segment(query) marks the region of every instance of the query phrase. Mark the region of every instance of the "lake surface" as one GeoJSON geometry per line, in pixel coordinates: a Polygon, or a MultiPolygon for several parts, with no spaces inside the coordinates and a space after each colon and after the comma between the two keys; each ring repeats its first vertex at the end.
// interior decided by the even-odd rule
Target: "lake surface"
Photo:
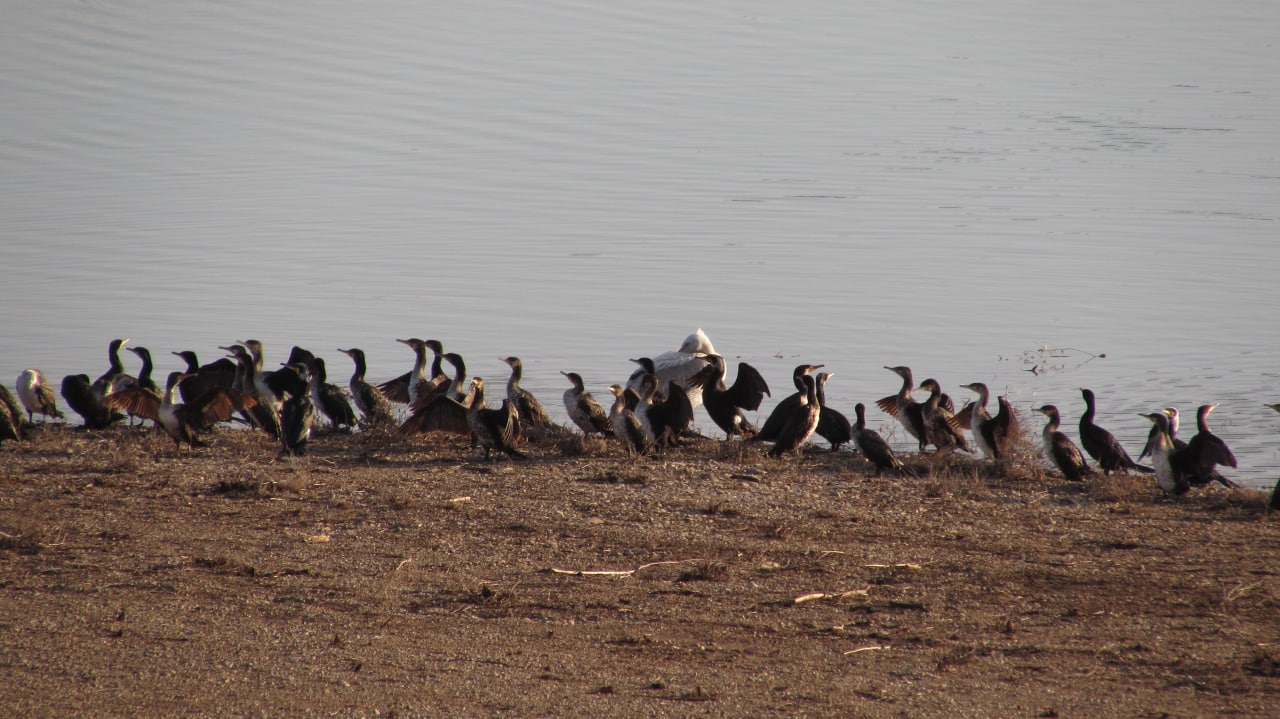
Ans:
{"type": "Polygon", "coordinates": [[[1010,0],[891,2],[495,2],[23,2],[10,4],[0,31],[0,262],[4,270],[0,377],[38,366],[51,377],[105,371],[107,341],[125,336],[157,353],[161,375],[181,365],[168,351],[192,348],[211,361],[218,345],[252,336],[265,341],[270,364],[296,343],[324,355],[337,379],[351,366],[333,347],[364,347],[375,380],[407,371],[413,356],[395,337],[435,337],[467,359],[472,375],[506,377],[498,356],[524,357],[527,386],[561,417],[562,370],[579,371],[597,394],[632,371],[627,358],[669,350],[700,326],[724,355],[753,363],[784,397],[794,363],[821,362],[835,372],[827,397],[841,411],[896,391],[899,380],[881,367],[905,363],[962,399],[961,383],[984,381],[1022,408],[1057,403],[1073,436],[1084,386],[1099,394],[1099,420],[1137,454],[1150,423],[1135,414],[1177,404],[1190,437],[1196,404],[1220,402],[1211,422],[1241,459],[1235,479],[1268,488],[1280,473],[1280,416],[1262,405],[1280,400],[1276,270],[1280,265],[1280,2],[1242,1],[1021,3],[1010,0]]]}

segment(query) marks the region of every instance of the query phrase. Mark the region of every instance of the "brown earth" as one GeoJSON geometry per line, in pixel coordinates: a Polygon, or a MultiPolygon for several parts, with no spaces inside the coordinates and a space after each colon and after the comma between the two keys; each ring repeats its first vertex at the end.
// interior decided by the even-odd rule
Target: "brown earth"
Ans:
{"type": "Polygon", "coordinates": [[[0,449],[0,710],[2,716],[461,716],[1274,717],[1280,714],[1280,517],[1266,513],[1262,492],[1211,490],[1176,500],[1163,499],[1148,476],[1067,483],[1026,458],[1000,470],[967,459],[913,461],[919,477],[871,477],[861,457],[813,449],[802,458],[768,459],[753,447],[707,440],[659,457],[626,462],[604,441],[571,439],[529,447],[530,460],[485,462],[461,440],[429,437],[406,443],[375,434],[318,437],[310,457],[283,461],[263,435],[224,430],[211,448],[174,454],[172,442],[149,431],[121,429],[96,434],[54,425],[0,449]]]}

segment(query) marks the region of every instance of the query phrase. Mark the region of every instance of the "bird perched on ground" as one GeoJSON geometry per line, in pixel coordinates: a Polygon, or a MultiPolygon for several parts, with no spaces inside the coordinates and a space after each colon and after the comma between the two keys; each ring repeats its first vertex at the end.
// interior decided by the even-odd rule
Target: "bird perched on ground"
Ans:
{"type": "Polygon", "coordinates": [[[364,350],[357,348],[336,350],[349,356],[354,361],[354,370],[349,381],[349,388],[353,402],[362,415],[362,424],[375,425],[394,422],[395,418],[392,408],[386,397],[365,379],[367,368],[364,350]]]}
{"type": "Polygon", "coordinates": [[[60,392],[70,408],[82,417],[85,428],[91,430],[104,429],[115,423],[125,419],[125,415],[104,405],[104,395],[100,395],[95,390],[89,376],[85,374],[66,375],[62,381],[60,392]]]}
{"type": "Polygon", "coordinates": [[[1158,486],[1167,494],[1180,495],[1186,493],[1189,487],[1185,474],[1173,461],[1175,450],[1170,432],[1169,416],[1162,412],[1141,415],[1152,421],[1154,434],[1148,445],[1158,486]]]}
{"type": "Polygon", "coordinates": [[[0,385],[0,444],[5,440],[20,440],[25,439],[25,434],[22,417],[22,411],[17,400],[5,385],[0,385]]]}
{"type": "Polygon", "coordinates": [[[865,405],[860,402],[855,405],[855,422],[853,426],[853,438],[855,443],[864,456],[876,466],[876,477],[880,476],[881,472],[886,469],[904,471],[904,465],[896,456],[889,444],[874,430],[867,428],[865,417],[865,405]]]}
{"type": "Polygon", "coordinates": [[[110,404],[126,400],[125,394],[136,393],[136,398],[129,403],[140,408],[139,415],[152,420],[175,441],[175,453],[179,453],[184,442],[192,448],[208,445],[197,437],[203,428],[229,419],[234,412],[246,410],[256,404],[256,400],[244,392],[231,388],[214,388],[192,403],[178,402],[179,384],[186,377],[185,373],[176,371],[169,374],[160,402],[153,407],[149,404],[154,396],[140,387],[115,393],[106,401],[110,404]]]}
{"type": "Polygon", "coordinates": [[[1042,433],[1046,458],[1069,480],[1078,481],[1094,474],[1093,470],[1086,463],[1079,449],[1059,428],[1061,420],[1058,409],[1053,405],[1044,405],[1036,410],[1049,417],[1042,433]]]}
{"type": "Polygon", "coordinates": [[[123,364],[119,356],[119,350],[128,343],[129,338],[111,340],[109,344],[108,351],[109,368],[93,382],[92,389],[100,400],[115,391],[131,387],[135,382],[135,378],[125,373],[123,364]]]}
{"type": "Polygon", "coordinates": [[[320,357],[314,357],[306,364],[309,378],[309,394],[315,409],[326,418],[334,429],[344,428],[350,432],[355,429],[357,422],[354,409],[342,388],[327,382],[327,372],[325,361],[320,357]]]}
{"type": "Polygon", "coordinates": [[[727,369],[725,358],[717,354],[711,354],[706,356],[710,363],[699,378],[702,401],[708,414],[718,427],[727,434],[727,440],[736,434],[745,437],[750,437],[755,431],[742,414],[742,410],[755,411],[759,409],[763,397],[770,394],[767,383],[755,368],[744,362],[739,363],[737,376],[732,387],[725,387],[725,377],[727,369]]]}
{"type": "Polygon", "coordinates": [[[485,382],[481,377],[472,378],[473,398],[469,407],[467,417],[473,435],[485,452],[485,461],[490,460],[492,451],[500,451],[514,458],[525,458],[526,456],[514,447],[518,430],[519,416],[515,405],[508,399],[504,399],[500,409],[490,409],[485,406],[484,391],[485,382]]]}
{"type": "Polygon", "coordinates": [[[651,444],[639,419],[633,409],[639,404],[639,396],[632,389],[625,389],[620,385],[614,384],[608,388],[615,397],[609,416],[610,426],[615,437],[628,455],[642,455],[648,452],[651,444]]]}
{"type": "Polygon", "coordinates": [[[930,397],[922,406],[921,417],[925,430],[924,434],[920,439],[920,451],[923,453],[927,444],[933,444],[938,452],[958,448],[966,452],[971,452],[964,437],[963,432],[954,418],[954,414],[942,404],[942,393],[938,381],[930,377],[920,384],[920,389],[930,391],[930,397]]]}
{"type": "Polygon", "coordinates": [[[281,370],[287,374],[278,375],[283,391],[284,400],[282,404],[280,415],[281,439],[285,455],[304,456],[307,452],[316,410],[309,391],[310,373],[306,365],[302,363],[288,365],[281,370]]]}
{"type": "Polygon", "coordinates": [[[973,434],[975,443],[985,456],[990,459],[998,459],[1000,455],[999,441],[996,436],[996,424],[986,409],[989,399],[989,391],[985,383],[977,382],[960,386],[975,392],[978,396],[977,400],[966,407],[969,418],[969,427],[973,434]]]}
{"type": "MultiPolygon", "coordinates": [[[[28,368],[18,376],[16,384],[19,399],[26,410],[30,421],[34,424],[34,414],[41,414],[47,419],[62,418],[63,414],[57,409],[56,398],[53,389],[39,369],[28,368]]],[[[19,425],[21,420],[19,415],[19,425]]]]}
{"type": "Polygon", "coordinates": [[[913,400],[914,381],[911,369],[905,366],[884,367],[902,378],[902,385],[897,394],[877,400],[877,405],[882,411],[898,420],[910,435],[919,441],[921,452],[927,444],[927,432],[923,416],[924,404],[913,400]]]}
{"type": "Polygon", "coordinates": [[[804,374],[800,379],[805,388],[804,400],[789,415],[773,446],[767,454],[772,457],[780,457],[783,453],[794,452],[799,454],[802,446],[814,433],[820,420],[821,407],[818,403],[816,393],[816,380],[812,375],[804,374]]]}
{"type": "Polygon", "coordinates": [[[656,373],[654,364],[649,357],[630,360],[640,365],[644,374],[639,393],[640,400],[635,411],[652,445],[660,447],[672,446],[691,425],[693,420],[693,407],[687,393],[681,384],[673,380],[667,383],[665,396],[659,394],[659,379],[656,373]]]}
{"type": "Polygon", "coordinates": [[[512,369],[506,385],[506,396],[515,406],[520,418],[521,436],[536,439],[544,437],[554,426],[542,405],[532,393],[520,386],[523,372],[523,362],[517,357],[511,356],[499,359],[512,369]]]}
{"type": "Polygon", "coordinates": [[[1079,421],[1079,434],[1083,448],[1095,461],[1106,476],[1114,471],[1152,473],[1152,469],[1138,464],[1132,460],[1118,440],[1110,432],[1094,423],[1095,409],[1095,395],[1090,389],[1080,389],[1087,408],[1079,421]]]}
{"type": "Polygon", "coordinates": [[[183,359],[186,364],[185,377],[179,385],[179,393],[183,402],[195,401],[211,390],[222,387],[233,388],[238,364],[230,358],[224,357],[202,366],[195,351],[185,350],[171,353],[183,359]]]}
{"type": "Polygon", "coordinates": [[[802,378],[825,365],[801,364],[794,367],[792,377],[796,392],[782,399],[774,408],[759,429],[748,441],[753,442],[775,442],[786,422],[792,415],[797,407],[802,406],[807,390],[802,378]]]}
{"type": "Polygon", "coordinates": [[[1186,468],[1188,482],[1193,486],[1202,486],[1216,480],[1228,488],[1236,485],[1216,471],[1218,464],[1237,468],[1237,461],[1225,442],[1211,431],[1207,423],[1208,415],[1219,405],[1207,404],[1199,407],[1197,413],[1197,433],[1188,443],[1185,449],[1177,451],[1178,456],[1176,460],[1186,468]]]}
{"type": "Polygon", "coordinates": [[[823,372],[815,376],[817,401],[820,407],[820,418],[815,433],[830,442],[832,452],[837,451],[842,445],[851,441],[853,437],[851,425],[847,417],[827,404],[825,393],[825,386],[828,379],[835,373],[823,372]]]}
{"type": "Polygon", "coordinates": [[[584,381],[577,372],[560,372],[569,380],[572,386],[563,393],[563,401],[570,420],[583,431],[584,435],[599,434],[609,435],[613,433],[608,415],[590,393],[586,391],[584,381]]]}

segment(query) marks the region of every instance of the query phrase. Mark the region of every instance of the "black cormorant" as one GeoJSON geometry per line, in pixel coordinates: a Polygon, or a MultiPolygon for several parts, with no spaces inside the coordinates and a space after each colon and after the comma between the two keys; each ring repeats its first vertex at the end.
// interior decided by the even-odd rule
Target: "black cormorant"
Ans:
{"type": "MultiPolygon", "coordinates": [[[[19,398],[28,415],[29,420],[34,424],[34,414],[41,413],[46,419],[62,418],[63,414],[57,408],[56,397],[52,387],[47,381],[43,373],[39,369],[28,368],[17,377],[16,387],[19,398]]],[[[17,418],[21,424],[21,415],[17,418]]]]}
{"type": "Polygon", "coordinates": [[[876,466],[876,476],[880,476],[881,472],[886,469],[904,471],[904,465],[896,456],[889,444],[874,430],[867,428],[865,417],[865,405],[860,402],[855,405],[855,414],[856,418],[853,427],[854,442],[865,457],[876,466]]]}
{"type": "Polygon", "coordinates": [[[1045,456],[1068,480],[1077,481],[1093,474],[1093,470],[1086,463],[1079,449],[1059,428],[1061,420],[1058,409],[1053,405],[1045,405],[1036,409],[1049,419],[1042,432],[1045,456]]]}
{"type": "Polygon", "coordinates": [[[21,440],[25,438],[22,410],[17,400],[5,385],[0,385],[0,444],[5,440],[21,440]]]}
{"type": "Polygon", "coordinates": [[[349,431],[355,429],[357,422],[354,409],[341,387],[327,382],[327,371],[324,358],[314,356],[306,364],[310,377],[309,387],[311,399],[315,408],[326,417],[334,429],[344,427],[349,431]]]}
{"type": "Polygon", "coordinates": [[[295,456],[306,455],[316,409],[309,393],[309,371],[303,363],[283,367],[278,376],[286,398],[282,405],[280,415],[281,440],[284,448],[283,454],[295,456]]]}
{"type": "Polygon", "coordinates": [[[797,407],[802,405],[806,393],[805,384],[801,378],[825,365],[800,364],[793,369],[792,379],[797,391],[781,400],[774,408],[756,433],[747,441],[754,442],[772,442],[776,440],[787,421],[792,415],[797,407]]]}
{"type": "Polygon", "coordinates": [[[755,431],[742,414],[742,410],[755,411],[759,409],[763,397],[770,394],[767,383],[755,368],[744,362],[739,363],[736,379],[732,387],[726,387],[724,379],[727,369],[725,358],[717,354],[711,354],[707,356],[710,364],[700,378],[701,397],[708,414],[718,427],[731,438],[736,434],[748,439],[755,431]]]}
{"type": "Polygon", "coordinates": [[[561,372],[573,385],[563,393],[563,401],[570,420],[583,431],[584,435],[597,434],[609,435],[613,433],[608,416],[602,407],[586,389],[582,378],[577,372],[561,372]]]}
{"type": "Polygon", "coordinates": [[[817,400],[820,407],[820,418],[815,433],[827,440],[831,445],[831,451],[837,451],[844,444],[852,441],[852,427],[847,417],[827,404],[825,394],[825,385],[827,381],[835,373],[823,372],[817,375],[815,379],[817,400]]]}
{"type": "Polygon", "coordinates": [[[211,363],[201,366],[196,352],[189,350],[171,352],[186,362],[185,378],[179,383],[179,393],[184,403],[196,401],[207,392],[222,388],[233,388],[238,364],[230,358],[223,357],[211,363]]]}
{"type": "Polygon", "coordinates": [[[109,368],[93,382],[92,389],[100,400],[118,389],[126,389],[132,386],[135,378],[125,373],[123,364],[119,356],[119,351],[129,340],[125,338],[112,340],[109,344],[108,351],[109,368]]]}
{"type": "Polygon", "coordinates": [[[475,376],[472,380],[473,397],[467,412],[467,417],[473,436],[484,450],[486,461],[490,459],[492,451],[499,451],[515,458],[522,458],[526,456],[514,447],[518,430],[519,417],[514,404],[508,399],[504,399],[500,409],[490,409],[485,406],[484,391],[484,379],[475,376]]]}
{"type": "Polygon", "coordinates": [[[1151,474],[1152,469],[1138,464],[1132,460],[1118,440],[1110,432],[1094,423],[1095,409],[1095,395],[1090,389],[1081,389],[1086,408],[1079,422],[1079,434],[1083,449],[1091,456],[1107,476],[1114,471],[1127,472],[1131,470],[1151,474]]]}
{"type": "Polygon", "coordinates": [[[1213,404],[1206,404],[1199,407],[1197,413],[1197,434],[1189,441],[1184,449],[1176,451],[1177,457],[1175,461],[1181,463],[1186,470],[1188,481],[1194,486],[1201,486],[1215,480],[1227,487],[1235,487],[1235,483],[1228,480],[1215,470],[1218,464],[1237,468],[1237,461],[1225,442],[1211,431],[1207,423],[1207,416],[1219,405],[1213,404]]]}
{"type": "MultiPolygon", "coordinates": [[[[104,405],[104,397],[98,394],[88,375],[84,374],[66,375],[62,381],[60,393],[67,402],[69,407],[83,418],[85,429],[103,429],[114,423],[125,419],[125,415],[104,405]]],[[[110,385],[109,380],[106,385],[110,385]]]]}
{"type": "Polygon", "coordinates": [[[767,453],[772,457],[778,457],[785,453],[792,452],[800,454],[802,445],[814,434],[820,419],[821,407],[818,403],[816,393],[816,380],[812,375],[804,374],[800,379],[806,390],[802,403],[794,409],[788,417],[773,446],[767,453]]]}

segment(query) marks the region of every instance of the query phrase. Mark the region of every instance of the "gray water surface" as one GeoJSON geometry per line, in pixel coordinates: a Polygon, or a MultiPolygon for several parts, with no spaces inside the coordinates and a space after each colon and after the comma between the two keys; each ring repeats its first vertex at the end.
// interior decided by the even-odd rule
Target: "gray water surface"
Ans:
{"type": "Polygon", "coordinates": [[[297,343],[327,356],[331,374],[345,377],[350,365],[333,347],[363,346],[376,379],[407,371],[412,356],[395,337],[433,337],[466,357],[473,375],[506,376],[498,356],[523,356],[527,386],[553,407],[566,384],[559,370],[579,371],[598,394],[632,370],[626,358],[668,350],[701,326],[725,355],[754,363],[783,397],[797,361],[823,362],[836,373],[827,395],[843,411],[897,390],[884,365],[905,364],[962,398],[958,384],[979,380],[1011,394],[1022,409],[1054,402],[1072,428],[1082,409],[1080,386],[1098,392],[1100,420],[1137,453],[1149,424],[1136,413],[1219,401],[1212,423],[1241,459],[1237,480],[1269,487],[1280,472],[1280,416],[1262,404],[1280,401],[1276,291],[1280,105],[1280,5],[1273,2],[916,2],[565,2],[473,3],[25,2],[10,6],[0,30],[0,262],[4,271],[0,378],[34,365],[52,376],[105,371],[107,341],[125,336],[157,353],[162,373],[181,366],[167,351],[192,348],[211,361],[218,345],[253,336],[266,341],[269,363],[297,343]]]}

